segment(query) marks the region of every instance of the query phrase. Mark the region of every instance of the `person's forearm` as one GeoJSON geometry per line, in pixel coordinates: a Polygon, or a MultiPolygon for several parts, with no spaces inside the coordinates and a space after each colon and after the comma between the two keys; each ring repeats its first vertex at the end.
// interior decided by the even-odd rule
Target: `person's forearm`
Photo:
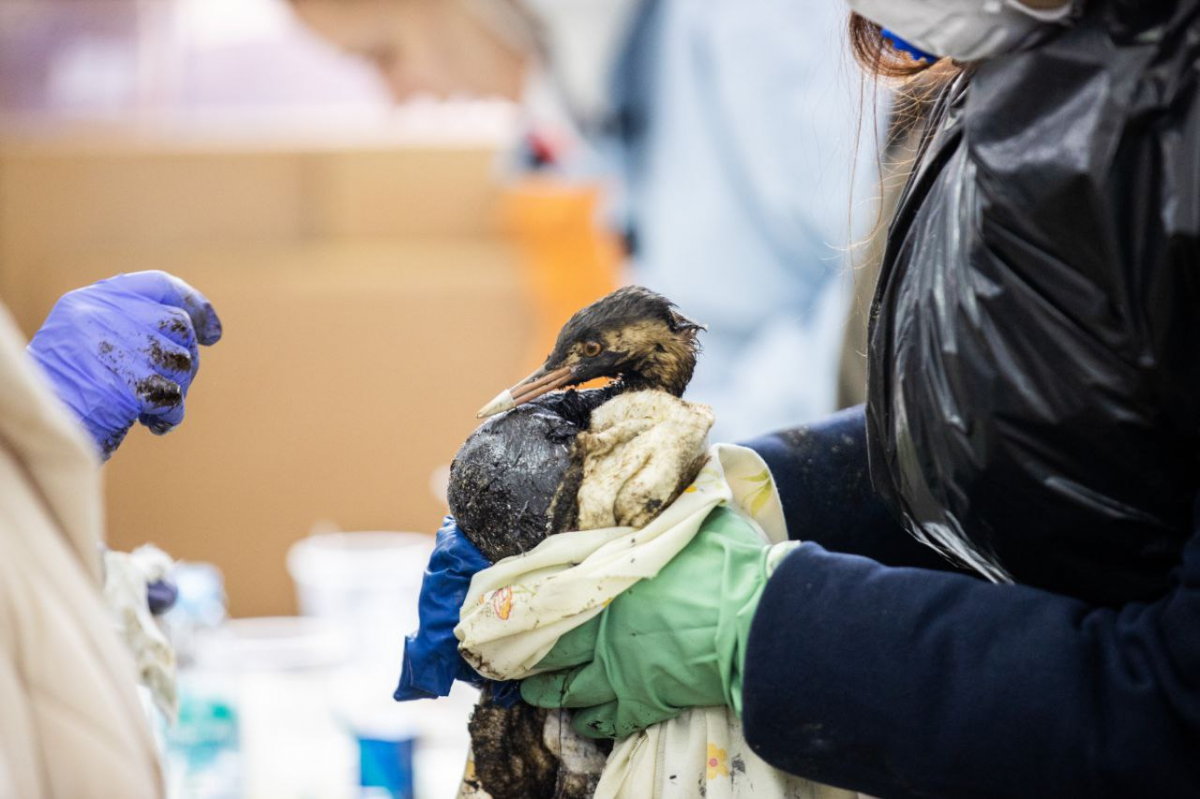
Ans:
{"type": "Polygon", "coordinates": [[[1193,541],[1190,563],[1172,594],[1153,605],[1132,605],[1116,612],[1025,587],[992,585],[958,575],[882,567],[873,562],[803,545],[780,566],[767,586],[750,633],[744,676],[743,721],[750,746],[772,765],[823,782],[886,797],[1139,796],[1200,796],[1200,759],[1195,756],[1200,723],[1200,545],[1193,541]]]}
{"type": "Polygon", "coordinates": [[[891,566],[914,566],[933,569],[953,569],[952,565],[934,551],[916,541],[896,522],[872,488],[867,459],[865,412],[862,405],[836,413],[819,422],[796,429],[765,435],[745,443],[767,461],[779,489],[790,536],[795,539],[817,542],[829,550],[865,556],[891,566]]]}

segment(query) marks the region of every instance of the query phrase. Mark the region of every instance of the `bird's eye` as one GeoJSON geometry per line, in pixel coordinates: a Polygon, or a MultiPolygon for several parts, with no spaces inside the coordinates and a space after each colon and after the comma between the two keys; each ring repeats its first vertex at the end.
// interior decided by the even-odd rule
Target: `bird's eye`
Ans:
{"type": "Polygon", "coordinates": [[[587,357],[596,357],[601,353],[602,349],[601,344],[595,341],[589,341],[584,345],[583,354],[587,357]]]}

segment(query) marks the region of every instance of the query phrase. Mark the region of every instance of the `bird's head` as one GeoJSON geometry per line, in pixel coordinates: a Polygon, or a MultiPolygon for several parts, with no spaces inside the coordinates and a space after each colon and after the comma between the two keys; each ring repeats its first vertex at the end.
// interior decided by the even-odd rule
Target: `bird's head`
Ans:
{"type": "Polygon", "coordinates": [[[628,390],[652,388],[681,396],[691,379],[700,347],[696,334],[705,327],[684,317],[670,300],[645,288],[630,286],[618,290],[577,312],[560,331],[554,348],[542,366],[528,377],[496,397],[477,414],[479,418],[491,416],[527,402],[554,390],[577,385],[599,378],[619,379],[621,387],[628,390]]]}

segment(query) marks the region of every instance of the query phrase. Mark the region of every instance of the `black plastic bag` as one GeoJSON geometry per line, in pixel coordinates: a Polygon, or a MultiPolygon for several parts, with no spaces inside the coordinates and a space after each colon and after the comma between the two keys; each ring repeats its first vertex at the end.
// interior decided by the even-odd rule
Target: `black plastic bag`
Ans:
{"type": "Polygon", "coordinates": [[[1200,3],[1093,2],[1079,24],[1035,50],[981,65],[949,87],[931,124],[930,139],[893,224],[872,316],[868,421],[873,484],[910,532],[998,581],[1011,579],[1109,605],[1160,595],[1192,529],[1192,503],[1200,483],[1200,85],[1200,3]]]}

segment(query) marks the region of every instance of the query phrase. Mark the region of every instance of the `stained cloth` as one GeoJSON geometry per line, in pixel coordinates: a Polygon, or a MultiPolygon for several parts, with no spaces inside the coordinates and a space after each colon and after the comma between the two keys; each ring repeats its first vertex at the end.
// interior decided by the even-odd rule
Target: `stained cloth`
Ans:
{"type": "MultiPolygon", "coordinates": [[[[517,680],[533,673],[561,635],[599,614],[609,601],[639,580],[651,578],[692,539],[712,509],[724,505],[742,514],[763,534],[764,545],[788,540],[777,491],[766,464],[752,450],[730,445],[715,445],[698,477],[677,500],[643,528],[613,527],[550,536],[531,552],[505,560],[474,576],[456,631],[465,657],[486,677],[517,680]]],[[[710,799],[729,797],[838,797],[850,795],[786,775],[767,766],[747,748],[735,712],[728,708],[698,708],[615,743],[596,793],[597,799],[694,796],[702,792],[710,799]]]]}
{"type": "Polygon", "coordinates": [[[135,659],[140,683],[147,688],[156,706],[171,723],[176,720],[178,709],[175,650],[152,614],[148,594],[149,586],[166,578],[174,564],[169,555],[152,545],[145,545],[130,553],[108,551],[104,553],[104,596],[113,618],[115,629],[135,659]]]}

